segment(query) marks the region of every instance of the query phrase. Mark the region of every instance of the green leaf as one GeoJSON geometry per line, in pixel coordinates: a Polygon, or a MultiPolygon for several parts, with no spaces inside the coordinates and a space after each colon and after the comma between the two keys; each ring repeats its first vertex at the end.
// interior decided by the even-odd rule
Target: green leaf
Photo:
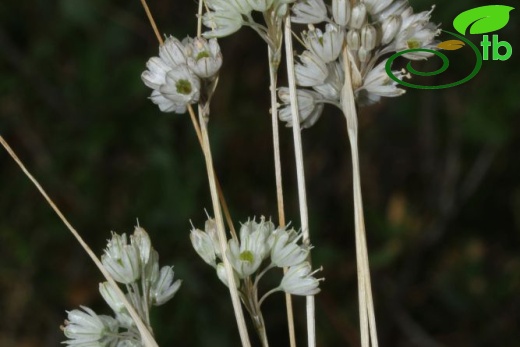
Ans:
{"type": "Polygon", "coordinates": [[[453,25],[456,30],[463,35],[467,34],[466,31],[470,26],[470,34],[484,34],[498,30],[504,27],[509,22],[509,12],[515,8],[503,5],[488,5],[486,6],[477,7],[463,12],[456,17],[453,22],[453,25]]]}

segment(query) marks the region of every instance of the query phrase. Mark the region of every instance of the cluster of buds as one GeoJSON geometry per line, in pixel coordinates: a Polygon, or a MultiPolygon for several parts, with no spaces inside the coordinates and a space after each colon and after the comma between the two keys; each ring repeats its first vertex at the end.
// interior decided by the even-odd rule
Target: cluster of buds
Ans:
{"type": "Polygon", "coordinates": [[[269,37],[268,30],[262,23],[257,23],[252,16],[252,11],[257,11],[268,15],[264,17],[267,27],[278,19],[282,18],[288,13],[289,4],[297,0],[206,0],[205,3],[210,10],[204,14],[202,18],[204,25],[211,29],[203,34],[206,37],[222,37],[230,35],[237,31],[243,26],[249,26],[259,33],[265,39],[269,42],[271,38],[269,37]]]}
{"type": "MultiPolygon", "coordinates": [[[[387,59],[381,59],[385,54],[411,49],[421,48],[432,49],[436,46],[435,37],[439,32],[437,26],[429,21],[432,10],[414,14],[407,0],[365,0],[352,2],[348,0],[333,0],[331,7],[326,6],[323,0],[302,0],[294,4],[292,21],[296,23],[307,24],[309,29],[301,34],[306,49],[300,56],[300,62],[294,66],[297,86],[311,89],[299,89],[297,94],[300,117],[300,127],[305,128],[312,126],[321,115],[324,103],[328,103],[341,107],[342,90],[345,79],[345,63],[342,51],[346,46],[349,61],[352,86],[358,104],[364,105],[377,102],[382,97],[394,97],[404,94],[404,90],[397,87],[397,83],[389,77],[385,69],[387,59]],[[314,26],[327,21],[323,31],[314,26]]],[[[289,95],[288,88],[280,88],[279,96],[283,104],[278,117],[292,127],[289,95]]],[[[412,52],[402,55],[411,60],[426,59],[432,53],[412,52]]],[[[406,76],[403,72],[395,71],[394,75],[401,79],[406,76]]]]}
{"type": "MultiPolygon", "coordinates": [[[[127,291],[126,297],[145,324],[150,328],[149,312],[152,306],[159,306],[170,300],[178,290],[181,284],[180,280],[174,281],[174,274],[172,267],[166,266],[159,268],[159,255],[153,248],[149,236],[143,228],[137,226],[128,243],[126,234],[119,235],[114,232],[101,258],[103,266],[115,281],[125,285],[127,291]]],[[[107,281],[99,284],[100,294],[113,311],[115,316],[99,315],[89,308],[81,305],[81,310],[77,309],[68,312],[68,316],[63,329],[65,335],[68,339],[63,343],[70,346],[110,346],[141,347],[142,345],[137,327],[124,304],[114,288],[107,281]]]]}
{"type": "Polygon", "coordinates": [[[147,70],[142,73],[141,77],[145,85],[153,89],[150,99],[164,112],[186,113],[187,105],[207,100],[211,97],[218,72],[222,64],[222,55],[216,39],[192,38],[187,37],[182,42],[170,35],[159,48],[159,56],[150,58],[146,64],[147,70]]]}
{"type": "MultiPolygon", "coordinates": [[[[319,292],[319,282],[323,279],[316,279],[308,261],[310,247],[299,243],[302,237],[301,233],[297,233],[294,229],[275,227],[271,221],[266,221],[263,216],[259,221],[249,220],[240,226],[239,239],[233,238],[229,239],[227,251],[225,255],[231,264],[237,287],[241,293],[245,293],[247,289],[247,283],[252,283],[251,278],[255,275],[255,283],[269,270],[273,268],[288,268],[279,285],[268,293],[282,291],[295,295],[313,295],[319,292]]],[[[206,220],[205,231],[194,228],[191,232],[190,236],[193,247],[203,260],[214,268],[220,280],[227,286],[229,282],[223,262],[223,254],[218,240],[217,227],[213,219],[206,220]]]]}

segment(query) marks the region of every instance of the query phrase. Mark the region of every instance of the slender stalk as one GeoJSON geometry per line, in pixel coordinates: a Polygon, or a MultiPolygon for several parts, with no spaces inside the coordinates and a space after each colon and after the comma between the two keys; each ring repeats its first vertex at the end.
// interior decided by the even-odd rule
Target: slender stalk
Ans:
{"type": "MultiPolygon", "coordinates": [[[[308,214],[303,159],[303,154],[301,138],[301,133],[296,92],[292,38],[290,15],[285,20],[285,28],[284,33],[289,87],[291,100],[291,106],[293,125],[293,134],[296,162],[298,189],[299,205],[302,231],[304,244],[310,245],[310,240],[308,220],[308,214]]],[[[307,324],[308,344],[309,347],[313,347],[316,345],[315,322],[315,305],[314,296],[306,296],[306,303],[307,324]]]]}
{"type": "Polygon", "coordinates": [[[159,347],[149,330],[143,322],[131,303],[128,300],[115,281],[105,269],[101,262],[95,254],[69,222],[38,182],[26,168],[25,166],[2,136],[0,136],[0,142],[9,154],[18,165],[24,173],[35,186],[42,195],[46,201],[73,235],[98,268],[105,278],[110,284],[116,292],[119,298],[123,303],[138,328],[142,341],[146,347],[159,347]]]}
{"type": "Polygon", "coordinates": [[[163,44],[163,39],[162,39],[156,24],[154,20],[150,10],[147,4],[146,0],[141,0],[142,5],[144,9],[149,20],[156,37],[161,45],[163,44]]]}
{"type": "MultiPolygon", "coordinates": [[[[244,317],[239,295],[233,274],[233,270],[229,261],[226,256],[227,246],[227,239],[224,227],[222,213],[218,195],[214,169],[207,127],[207,115],[203,115],[203,107],[199,106],[199,121],[202,138],[203,149],[208,177],[212,202],[217,228],[219,241],[221,249],[223,262],[225,267],[229,286],[230,294],[238,327],[241,340],[243,347],[249,347],[251,346],[244,317]]],[[[192,107],[188,104],[188,112],[193,116],[194,112],[192,107]]]]}
{"type": "MultiPolygon", "coordinates": [[[[270,78],[271,113],[272,121],[273,145],[275,172],[277,199],[279,226],[284,227],[286,223],[284,208],[284,198],[283,191],[281,162],[278,120],[278,112],[276,91],[277,87],[277,75],[280,62],[279,59],[279,54],[275,54],[270,46],[268,46],[268,54],[270,78]]],[[[296,343],[294,317],[292,301],[292,297],[289,293],[285,293],[285,298],[290,347],[296,347],[296,343]]],[[[284,268],[284,274],[288,268],[284,268]]]]}
{"type": "Polygon", "coordinates": [[[371,341],[372,347],[377,347],[378,343],[370,274],[363,209],[360,174],[359,163],[358,138],[358,127],[357,114],[353,92],[348,48],[345,46],[342,53],[345,75],[345,82],[342,90],[341,103],[343,112],[346,118],[347,130],[351,149],[353,178],[353,191],[355,223],[356,253],[357,262],[360,326],[362,347],[369,347],[371,341]]]}

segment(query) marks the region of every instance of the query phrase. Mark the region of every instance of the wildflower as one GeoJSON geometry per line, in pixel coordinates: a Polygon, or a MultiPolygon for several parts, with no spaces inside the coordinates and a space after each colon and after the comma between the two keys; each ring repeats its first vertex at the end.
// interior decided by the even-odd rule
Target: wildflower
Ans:
{"type": "Polygon", "coordinates": [[[212,77],[217,74],[222,64],[222,55],[216,39],[211,39],[208,41],[202,38],[195,38],[188,43],[185,47],[188,67],[200,78],[207,78],[212,77]]]}
{"type": "Polygon", "coordinates": [[[212,30],[203,33],[204,38],[213,38],[224,37],[229,35],[237,31],[241,28],[244,23],[241,14],[234,10],[230,9],[228,10],[219,10],[215,12],[210,11],[205,13],[202,18],[203,24],[212,30]]]}
{"type": "Polygon", "coordinates": [[[343,46],[344,32],[340,27],[335,24],[328,23],[325,28],[325,33],[318,29],[311,27],[309,31],[304,34],[304,41],[307,48],[326,63],[331,62],[337,59],[343,46]]]}
{"type": "Polygon", "coordinates": [[[292,7],[292,11],[294,15],[291,17],[291,21],[295,23],[310,24],[314,24],[322,22],[327,20],[327,10],[325,4],[322,0],[304,0],[296,2],[292,7]]]}
{"type": "Polygon", "coordinates": [[[300,56],[301,64],[296,64],[294,68],[297,82],[299,86],[312,86],[319,85],[325,83],[328,73],[328,69],[325,63],[316,55],[309,51],[304,51],[300,56]]]}
{"type": "Polygon", "coordinates": [[[349,0],[333,0],[332,3],[332,15],[335,23],[343,27],[345,27],[348,23],[350,19],[351,5],[349,0]]]}
{"type": "Polygon", "coordinates": [[[253,9],[253,10],[261,12],[264,12],[272,6],[274,0],[247,0],[247,1],[253,9]]]}
{"type": "MultiPolygon", "coordinates": [[[[223,283],[228,287],[229,287],[229,283],[227,275],[227,272],[223,263],[219,263],[216,268],[218,277],[221,281],[223,283]]],[[[240,281],[239,276],[235,270],[233,270],[233,274],[235,282],[235,284],[238,288],[240,281]]]]}
{"type": "Polygon", "coordinates": [[[190,234],[190,237],[193,247],[199,256],[208,264],[216,268],[216,257],[214,245],[213,241],[209,234],[198,229],[193,229],[190,234]]]}
{"type": "Polygon", "coordinates": [[[279,288],[287,293],[295,295],[301,295],[305,296],[317,294],[320,290],[318,287],[320,282],[324,279],[317,279],[312,275],[318,271],[311,272],[311,267],[308,262],[304,262],[295,266],[291,266],[283,277],[279,288]]]}
{"type": "Polygon", "coordinates": [[[181,105],[192,104],[198,101],[200,93],[200,81],[196,75],[189,69],[187,65],[180,65],[170,70],[166,75],[166,79],[165,84],[162,85],[159,90],[165,98],[181,105]]]}
{"type": "Polygon", "coordinates": [[[359,29],[366,23],[367,19],[367,13],[365,4],[361,2],[359,2],[352,8],[351,17],[349,24],[349,28],[352,29],[359,29]]]}
{"type": "Polygon", "coordinates": [[[172,267],[166,266],[161,268],[159,276],[157,280],[153,282],[150,293],[151,298],[152,302],[155,306],[159,306],[165,303],[171,299],[179,289],[182,282],[181,280],[176,280],[174,283],[174,273],[172,267]]]}
{"type": "Polygon", "coordinates": [[[120,235],[113,232],[112,239],[108,241],[107,249],[105,249],[105,254],[102,255],[101,260],[103,265],[115,281],[125,284],[129,284],[136,281],[140,276],[140,263],[139,250],[135,245],[127,244],[126,238],[126,234],[120,235]]]}
{"type": "Polygon", "coordinates": [[[152,250],[150,237],[149,236],[144,229],[140,227],[135,227],[134,234],[130,236],[131,242],[133,244],[139,249],[139,253],[142,264],[146,264],[148,262],[152,250]]]}
{"type": "Polygon", "coordinates": [[[67,320],[65,322],[65,327],[61,327],[65,335],[69,340],[62,342],[65,344],[72,346],[106,346],[113,345],[117,339],[116,335],[118,330],[118,322],[110,316],[98,315],[91,309],[81,305],[82,310],[76,309],[68,312],[67,320]]]}
{"type": "Polygon", "coordinates": [[[249,276],[257,270],[263,261],[266,254],[266,242],[267,236],[263,230],[259,228],[250,233],[249,230],[242,232],[247,228],[241,228],[240,239],[240,243],[234,239],[229,240],[228,245],[229,245],[227,255],[228,259],[240,278],[244,278],[249,276]]]}
{"type": "Polygon", "coordinates": [[[277,229],[270,237],[268,242],[272,243],[271,254],[271,260],[277,267],[290,267],[302,263],[308,256],[309,252],[309,248],[297,244],[298,240],[301,239],[301,234],[297,237],[293,237],[293,231],[287,231],[284,229],[277,229]]]}
{"type": "Polygon", "coordinates": [[[108,282],[104,282],[99,284],[99,291],[101,295],[105,301],[111,308],[114,312],[118,313],[122,312],[126,310],[124,304],[115,290],[108,282]]]}
{"type": "MultiPolygon", "coordinates": [[[[362,89],[368,94],[365,94],[367,100],[366,104],[377,102],[381,96],[386,97],[394,97],[399,96],[405,93],[405,90],[397,87],[397,83],[389,77],[385,69],[386,61],[388,60],[385,60],[379,64],[368,73],[363,82],[363,86],[356,91],[358,94],[362,89]]],[[[407,75],[403,74],[402,72],[394,71],[394,75],[401,79],[407,75]]]]}
{"type": "MultiPolygon", "coordinates": [[[[323,103],[321,95],[319,93],[312,91],[298,88],[297,93],[298,109],[300,125],[301,128],[308,128],[315,124],[321,115],[323,108],[323,103]]],[[[279,89],[278,96],[284,104],[284,107],[279,110],[279,120],[286,122],[288,127],[293,126],[292,111],[291,113],[289,89],[283,87],[279,89]]]]}

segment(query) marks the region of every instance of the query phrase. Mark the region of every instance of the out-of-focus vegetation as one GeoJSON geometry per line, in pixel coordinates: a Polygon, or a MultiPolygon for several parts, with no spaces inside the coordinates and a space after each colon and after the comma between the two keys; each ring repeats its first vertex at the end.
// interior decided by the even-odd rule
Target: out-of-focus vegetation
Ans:
{"type": "MultiPolygon", "coordinates": [[[[231,346],[239,343],[227,290],[191,248],[189,239],[190,221],[202,227],[206,208],[211,209],[203,160],[188,116],[162,114],[147,98],[150,92],[139,79],[148,58],[157,53],[157,44],[138,1],[65,0],[49,1],[8,0],[0,3],[0,130],[93,249],[100,253],[111,230],[131,233],[138,217],[151,236],[164,264],[174,263],[177,277],[184,279],[183,287],[172,302],[155,310],[155,332],[161,346],[231,346]]],[[[465,85],[441,91],[410,90],[403,96],[360,111],[361,165],[374,290],[381,346],[518,346],[520,309],[520,121],[518,40],[520,15],[515,9],[507,26],[495,34],[513,45],[513,55],[508,61],[485,61],[481,72],[465,85]]],[[[108,314],[96,290],[101,277],[84,252],[3,150],[0,155],[0,345],[24,347],[57,346],[63,338],[59,329],[67,310],[82,304],[108,314]]],[[[276,216],[275,193],[268,102],[266,48],[250,29],[242,29],[237,35],[221,40],[224,65],[213,106],[210,127],[217,169],[236,224],[254,215],[276,216]]],[[[314,264],[324,266],[323,292],[317,297],[318,346],[358,346],[357,304],[350,165],[344,122],[338,111],[328,107],[317,125],[303,133],[314,264]]],[[[195,34],[195,1],[156,0],[149,3],[162,32],[182,37],[195,34]]],[[[281,129],[288,219],[299,225],[290,130],[281,129]]],[[[266,318],[272,346],[288,346],[282,294],[266,301],[266,318]]],[[[437,0],[432,20],[451,30],[451,22],[458,13],[487,2],[437,0]]],[[[437,77],[433,84],[466,73],[473,59],[469,53],[451,61],[448,77],[437,77]]],[[[303,299],[295,298],[300,344],[305,343],[303,299]]],[[[416,11],[427,10],[432,3],[425,0],[411,1],[416,11]]],[[[436,66],[433,60],[422,67],[436,66]]],[[[478,44],[480,37],[470,37],[478,44]]]]}

